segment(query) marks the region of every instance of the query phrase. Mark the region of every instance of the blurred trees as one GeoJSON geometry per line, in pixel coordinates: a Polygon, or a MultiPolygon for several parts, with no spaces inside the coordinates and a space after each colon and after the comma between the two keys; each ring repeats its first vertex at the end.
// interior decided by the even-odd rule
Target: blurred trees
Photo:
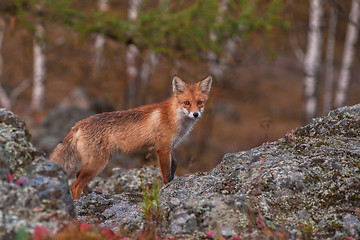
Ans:
{"type": "Polygon", "coordinates": [[[44,104],[45,87],[46,67],[45,46],[46,48],[45,39],[45,30],[43,24],[39,19],[35,24],[34,32],[33,49],[33,91],[32,98],[30,106],[32,110],[37,111],[42,109],[44,104]]]}
{"type": "Polygon", "coordinates": [[[358,39],[359,29],[360,7],[360,0],[352,0],[351,9],[349,14],[349,18],[346,36],[344,49],[341,70],[338,82],[338,86],[336,94],[335,103],[335,107],[340,107],[345,105],[347,100],[350,81],[350,72],[354,58],[356,48],[355,47],[358,39]]]}
{"type": "Polygon", "coordinates": [[[324,115],[333,107],[340,107],[345,105],[347,100],[350,81],[351,68],[356,50],[356,45],[358,37],[360,12],[360,0],[352,0],[349,13],[344,11],[344,2],[339,2],[335,0],[330,1],[318,0],[310,0],[309,17],[309,26],[307,46],[304,62],[305,77],[304,78],[304,110],[305,122],[309,122],[312,118],[317,116],[318,108],[320,100],[318,88],[319,88],[320,70],[322,59],[323,40],[323,29],[328,28],[326,55],[326,76],[324,96],[324,115]],[[336,39],[337,15],[339,11],[345,12],[348,24],[344,46],[342,62],[340,74],[337,80],[336,89],[333,88],[334,82],[334,51],[336,39]],[[330,3],[330,15],[329,24],[323,27],[323,15],[325,7],[325,3],[330,3]],[[335,100],[331,99],[335,94],[335,100]]]}
{"type": "Polygon", "coordinates": [[[207,60],[209,51],[213,53],[212,61],[223,65],[232,61],[228,48],[229,43],[240,36],[243,40],[249,32],[263,30],[269,30],[275,25],[285,25],[285,21],[280,17],[285,5],[282,0],[260,1],[231,0],[225,1],[213,0],[177,1],[163,0],[152,1],[128,0],[129,8],[127,12],[128,17],[111,8],[111,2],[106,3],[110,6],[102,8],[104,1],[98,0],[99,8],[92,2],[88,2],[94,5],[84,9],[77,7],[78,0],[3,0],[0,6],[0,14],[16,19],[17,26],[29,27],[34,36],[34,45],[33,100],[31,104],[33,109],[41,109],[43,99],[40,85],[45,81],[40,79],[45,77],[45,69],[44,58],[38,57],[37,53],[44,53],[44,39],[46,39],[46,28],[55,24],[59,26],[67,27],[76,31],[84,37],[93,33],[97,34],[95,49],[95,64],[99,65],[101,46],[104,41],[100,36],[125,44],[128,50],[125,57],[127,62],[128,82],[127,98],[129,105],[140,104],[133,99],[137,95],[134,89],[142,89],[138,85],[144,84],[151,73],[148,68],[155,68],[160,56],[172,59],[198,59],[207,60]],[[45,35],[41,36],[39,23],[44,23],[45,35]],[[40,68],[34,67],[41,65],[43,70],[38,72],[40,68]],[[142,56],[146,56],[144,61],[142,56]]]}
{"type": "Polygon", "coordinates": [[[305,117],[305,121],[308,122],[316,115],[317,105],[317,94],[316,90],[318,85],[318,77],[321,60],[322,40],[321,25],[323,14],[323,6],[324,0],[310,0],[309,28],[308,39],[306,52],[304,62],[305,75],[304,82],[304,95],[305,117]]]}

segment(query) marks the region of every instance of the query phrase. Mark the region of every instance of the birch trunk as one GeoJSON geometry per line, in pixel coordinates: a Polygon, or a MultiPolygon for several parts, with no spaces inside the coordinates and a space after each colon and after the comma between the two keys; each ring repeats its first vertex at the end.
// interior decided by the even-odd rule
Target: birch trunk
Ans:
{"type": "Polygon", "coordinates": [[[5,20],[1,17],[0,18],[0,99],[2,106],[8,109],[9,110],[11,110],[11,102],[5,90],[2,86],[1,84],[3,67],[3,61],[1,52],[2,48],[3,39],[6,26],[5,24],[5,20]]]}
{"type": "MultiPolygon", "coordinates": [[[[96,34],[94,46],[95,51],[94,62],[94,75],[97,76],[99,71],[102,67],[104,63],[103,51],[104,47],[106,41],[104,36],[101,34],[96,34]]],[[[103,12],[108,11],[109,7],[108,0],[98,0],[98,8],[100,12],[103,12]]]]}
{"type": "Polygon", "coordinates": [[[337,13],[335,8],[334,5],[331,9],[331,13],[329,21],[329,26],[327,42],[326,57],[326,78],[325,85],[323,113],[326,114],[331,110],[332,106],[333,84],[334,86],[334,60],[335,38],[336,34],[337,18],[337,13]]]}
{"type": "Polygon", "coordinates": [[[335,106],[338,107],[344,106],[346,103],[348,95],[350,80],[350,73],[354,57],[355,51],[355,46],[357,42],[359,29],[360,4],[360,0],[352,0],[352,5],[350,13],[344,49],[341,69],[338,82],[337,90],[335,98],[335,106]]]}
{"type": "MultiPolygon", "coordinates": [[[[236,41],[233,39],[228,39],[225,45],[224,51],[224,55],[225,57],[218,56],[218,54],[213,51],[208,51],[207,55],[208,57],[208,65],[211,72],[213,74],[219,79],[223,79],[226,71],[229,60],[231,60],[236,50],[236,41]]],[[[218,23],[221,23],[223,20],[223,15],[227,12],[228,6],[227,8],[228,2],[230,0],[221,0],[219,6],[219,12],[220,14],[217,20],[218,23]]],[[[213,42],[217,40],[217,36],[212,32],[210,34],[210,38],[213,42]]]]}
{"type": "Polygon", "coordinates": [[[140,79],[140,83],[142,86],[146,86],[148,82],[150,77],[154,72],[159,62],[160,58],[160,56],[154,52],[150,50],[149,50],[146,56],[141,68],[140,79]]]}
{"type": "MultiPolygon", "coordinates": [[[[151,75],[154,73],[157,66],[160,60],[160,55],[150,50],[149,50],[146,55],[145,59],[141,67],[140,78],[140,83],[143,89],[147,87],[146,86],[149,80],[151,75]]],[[[159,0],[159,6],[163,1],[165,0],[159,0]]],[[[167,8],[164,10],[166,11],[169,9],[167,8]]]]}
{"type": "MultiPolygon", "coordinates": [[[[135,98],[137,93],[136,88],[137,90],[137,81],[139,73],[138,68],[138,64],[140,53],[139,49],[133,44],[129,44],[127,49],[126,56],[127,73],[128,77],[128,81],[127,85],[128,85],[127,99],[128,107],[133,107],[136,103],[135,98]]],[[[138,11],[140,6],[141,5],[143,0],[129,0],[128,19],[131,20],[136,20],[138,15],[138,11]]]]}
{"type": "Polygon", "coordinates": [[[308,122],[316,115],[317,107],[317,98],[316,94],[317,90],[319,69],[321,60],[321,47],[322,43],[321,30],[321,23],[323,12],[323,0],[311,0],[310,3],[309,26],[308,39],[307,48],[304,61],[305,74],[304,83],[304,99],[305,121],[308,122]]]}
{"type": "Polygon", "coordinates": [[[31,105],[31,109],[37,111],[42,110],[44,104],[45,84],[46,69],[45,62],[45,44],[44,33],[45,33],[43,25],[39,21],[35,25],[35,34],[33,46],[33,88],[31,105]]]}

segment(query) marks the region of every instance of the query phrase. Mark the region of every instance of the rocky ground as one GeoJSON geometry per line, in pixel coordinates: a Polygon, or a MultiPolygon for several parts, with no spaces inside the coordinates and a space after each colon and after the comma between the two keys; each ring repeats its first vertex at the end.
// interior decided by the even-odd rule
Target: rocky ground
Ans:
{"type": "Polygon", "coordinates": [[[58,165],[50,162],[32,146],[29,140],[30,136],[24,122],[3,108],[0,112],[0,223],[0,239],[15,239],[14,234],[21,226],[31,233],[36,225],[42,225],[54,232],[61,228],[61,224],[75,217],[82,222],[97,223],[116,232],[125,230],[129,235],[136,235],[141,229],[151,227],[161,237],[173,236],[177,239],[207,239],[206,232],[211,231],[215,237],[222,236],[226,239],[231,239],[235,236],[248,237],[255,239],[305,239],[320,238],[327,239],[360,238],[360,105],[333,110],[326,117],[314,119],[310,124],[289,132],[282,138],[277,141],[268,143],[248,151],[226,154],[220,164],[209,172],[190,174],[175,178],[172,182],[156,191],[161,178],[158,169],[153,167],[132,170],[114,169],[111,178],[95,178],[91,184],[92,188],[104,194],[93,193],[72,203],[66,178],[58,165]],[[153,207],[153,212],[146,212],[146,203],[153,207]],[[144,196],[147,191],[152,194],[144,196]]]}

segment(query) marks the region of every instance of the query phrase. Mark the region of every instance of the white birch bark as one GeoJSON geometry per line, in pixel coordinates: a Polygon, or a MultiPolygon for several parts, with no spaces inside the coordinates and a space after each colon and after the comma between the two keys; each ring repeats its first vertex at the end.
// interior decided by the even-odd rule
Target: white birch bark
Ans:
{"type": "MultiPolygon", "coordinates": [[[[137,84],[137,80],[139,73],[137,65],[140,54],[140,52],[138,48],[133,44],[129,44],[127,49],[126,56],[127,73],[128,77],[128,99],[127,99],[129,107],[133,107],[135,103],[135,99],[137,91],[136,92],[137,84]]],[[[141,4],[142,4],[143,0],[129,0],[128,17],[129,20],[136,20],[138,15],[138,11],[141,4]]]]}
{"type": "Polygon", "coordinates": [[[149,50],[146,55],[145,59],[142,65],[140,75],[140,84],[143,86],[145,86],[148,82],[150,78],[150,76],[154,73],[157,66],[159,62],[160,58],[160,56],[154,52],[150,50],[149,50]]]}
{"type": "Polygon", "coordinates": [[[45,38],[44,40],[45,31],[43,25],[38,21],[35,25],[35,34],[33,44],[33,88],[31,105],[31,109],[36,111],[42,109],[44,104],[45,84],[46,71],[45,52],[45,38]]]}
{"type": "MultiPolygon", "coordinates": [[[[106,42],[105,37],[101,34],[96,34],[95,39],[94,47],[95,51],[94,62],[95,75],[97,74],[99,69],[103,66],[104,62],[103,52],[104,46],[106,42]]],[[[108,0],[98,0],[98,8],[100,12],[103,12],[108,11],[109,7],[108,0]]]]}
{"type": "Polygon", "coordinates": [[[326,55],[326,70],[325,83],[324,96],[323,113],[326,114],[331,110],[332,106],[333,84],[334,86],[334,55],[336,30],[337,22],[337,13],[335,7],[332,7],[329,22],[326,55]]]}
{"type": "Polygon", "coordinates": [[[1,84],[3,67],[3,61],[1,52],[2,48],[3,39],[6,26],[5,20],[0,16],[0,99],[2,106],[8,109],[9,110],[11,110],[11,103],[10,99],[7,94],[5,90],[2,86],[1,84]]]}
{"type": "Polygon", "coordinates": [[[338,82],[337,90],[335,98],[335,107],[340,107],[345,105],[347,100],[349,88],[350,80],[350,73],[354,57],[355,51],[355,46],[357,42],[358,38],[359,27],[360,5],[360,0],[352,0],[352,5],[350,13],[345,42],[344,50],[343,54],[342,65],[339,77],[338,82]]]}
{"type": "Polygon", "coordinates": [[[317,105],[317,98],[316,93],[318,82],[318,77],[319,69],[321,61],[321,47],[322,43],[321,28],[321,23],[323,12],[323,0],[311,0],[310,3],[309,26],[307,48],[304,61],[305,74],[304,83],[304,98],[305,121],[308,122],[316,115],[317,105]]]}
{"type": "MultiPolygon", "coordinates": [[[[142,64],[140,74],[140,82],[142,89],[146,88],[147,85],[149,81],[150,77],[155,71],[160,61],[160,55],[150,50],[146,53],[146,56],[142,64]]],[[[160,4],[165,0],[159,0],[159,4],[160,4]]],[[[166,11],[169,9],[167,8],[164,10],[166,11]]]]}
{"type": "MultiPolygon", "coordinates": [[[[226,43],[225,42],[224,53],[224,57],[217,56],[219,55],[213,51],[208,51],[207,53],[208,61],[208,65],[211,72],[213,74],[219,79],[223,79],[227,66],[229,62],[233,58],[233,54],[235,54],[236,48],[236,41],[233,39],[228,39],[226,43]]],[[[223,16],[226,12],[228,8],[227,6],[228,4],[228,0],[221,0],[219,6],[219,12],[220,14],[218,18],[217,17],[217,22],[220,23],[223,21],[223,16]]],[[[216,35],[212,32],[210,34],[210,38],[212,41],[216,41],[217,39],[216,35]]]]}

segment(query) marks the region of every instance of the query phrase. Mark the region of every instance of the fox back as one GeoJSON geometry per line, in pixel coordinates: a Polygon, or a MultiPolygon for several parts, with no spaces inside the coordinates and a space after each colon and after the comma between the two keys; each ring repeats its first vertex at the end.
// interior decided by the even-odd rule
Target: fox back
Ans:
{"type": "Polygon", "coordinates": [[[198,119],[202,116],[204,109],[204,105],[208,97],[212,82],[211,75],[196,84],[186,84],[179,77],[175,76],[172,83],[174,96],[160,103],[144,106],[124,111],[119,111],[97,114],[77,122],[62,142],[57,145],[50,157],[51,161],[57,162],[62,165],[65,172],[70,176],[76,174],[77,178],[71,187],[72,194],[74,199],[78,199],[82,191],[86,193],[90,192],[84,189],[89,181],[99,173],[105,167],[113,152],[119,150],[125,153],[131,153],[135,152],[139,149],[148,146],[155,146],[164,185],[173,179],[176,168],[176,161],[172,153],[172,151],[191,130],[198,119]]]}

